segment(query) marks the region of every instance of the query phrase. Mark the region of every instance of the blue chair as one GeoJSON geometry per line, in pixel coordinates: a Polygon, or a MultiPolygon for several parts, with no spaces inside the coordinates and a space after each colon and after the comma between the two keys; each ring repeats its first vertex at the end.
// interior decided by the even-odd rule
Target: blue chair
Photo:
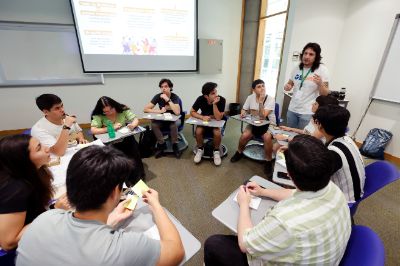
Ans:
{"type": "Polygon", "coordinates": [[[349,203],[350,210],[352,217],[355,214],[359,203],[371,195],[385,186],[399,179],[400,179],[400,173],[394,165],[386,161],[377,161],[365,167],[366,178],[364,188],[364,193],[363,197],[354,203],[349,203]]]}
{"type": "Polygon", "coordinates": [[[25,130],[22,132],[22,134],[27,135],[31,135],[31,129],[30,128],[25,130]]]}
{"type": "Polygon", "coordinates": [[[356,265],[369,266],[383,266],[385,263],[385,255],[384,246],[380,238],[374,231],[369,228],[365,226],[356,225],[352,227],[352,232],[343,257],[339,265],[342,266],[352,266],[356,265]]]}
{"type": "Polygon", "coordinates": [[[5,266],[14,266],[15,264],[16,251],[15,249],[13,250],[7,251],[0,249],[0,265],[5,266]]]}
{"type": "MultiPolygon", "coordinates": [[[[188,143],[182,132],[184,127],[184,124],[186,113],[183,109],[182,105],[182,101],[179,97],[179,104],[181,112],[180,115],[181,115],[180,120],[181,123],[178,128],[178,147],[180,151],[184,150],[188,147],[188,143]]],[[[173,151],[172,147],[172,143],[169,136],[170,132],[169,128],[164,127],[166,128],[161,128],[161,131],[164,136],[165,142],[167,146],[167,148],[163,151],[167,153],[172,153],[173,151]]]]}
{"type": "MultiPolygon", "coordinates": [[[[213,157],[212,151],[213,149],[213,134],[211,133],[207,132],[204,136],[204,141],[205,139],[204,146],[204,153],[202,157],[206,159],[212,159],[213,157]]],[[[221,158],[226,156],[228,152],[228,148],[222,143],[221,142],[220,152],[221,158]]],[[[225,122],[224,126],[221,129],[221,134],[223,138],[225,130],[229,117],[225,115],[222,118],[225,122]]],[[[196,126],[192,124],[192,133],[195,138],[195,130],[196,126]]],[[[197,151],[197,147],[195,144],[193,148],[193,152],[195,155],[197,151]]]]}

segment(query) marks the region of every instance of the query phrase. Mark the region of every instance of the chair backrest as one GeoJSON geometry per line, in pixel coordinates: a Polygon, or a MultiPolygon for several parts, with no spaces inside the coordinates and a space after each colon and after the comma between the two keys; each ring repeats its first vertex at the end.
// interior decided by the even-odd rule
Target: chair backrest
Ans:
{"type": "Polygon", "coordinates": [[[365,266],[383,266],[385,262],[385,255],[384,246],[381,240],[377,234],[372,230],[368,227],[359,225],[352,226],[352,232],[343,257],[339,265],[344,266],[362,265],[365,266]]]}
{"type": "Polygon", "coordinates": [[[359,202],[365,199],[380,189],[389,184],[399,179],[400,179],[400,173],[394,165],[386,161],[377,161],[365,167],[366,178],[364,188],[364,194],[362,198],[355,203],[350,206],[350,210],[352,215],[354,215],[358,206],[359,202]]]}
{"type": "Polygon", "coordinates": [[[275,103],[275,107],[274,111],[276,119],[276,125],[279,126],[280,124],[280,115],[279,117],[280,112],[280,108],[279,103],[275,103]]]}
{"type": "Polygon", "coordinates": [[[186,113],[187,112],[183,111],[182,101],[179,97],[178,99],[179,99],[180,112],[181,111],[180,113],[181,117],[180,116],[181,123],[179,127],[178,126],[178,130],[179,132],[183,130],[184,126],[185,122],[184,124],[185,120],[186,113]]]}
{"type": "Polygon", "coordinates": [[[22,134],[27,135],[31,135],[31,129],[30,128],[25,130],[22,132],[22,134]]]}

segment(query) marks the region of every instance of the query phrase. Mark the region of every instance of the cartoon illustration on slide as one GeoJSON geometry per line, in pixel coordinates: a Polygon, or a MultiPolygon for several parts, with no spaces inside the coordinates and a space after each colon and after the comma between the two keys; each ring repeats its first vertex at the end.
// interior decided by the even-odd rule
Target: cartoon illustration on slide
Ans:
{"type": "Polygon", "coordinates": [[[152,38],[150,42],[148,37],[136,38],[135,38],[131,36],[124,36],[121,41],[122,51],[123,54],[142,55],[156,55],[157,53],[157,42],[155,38],[152,38]]]}

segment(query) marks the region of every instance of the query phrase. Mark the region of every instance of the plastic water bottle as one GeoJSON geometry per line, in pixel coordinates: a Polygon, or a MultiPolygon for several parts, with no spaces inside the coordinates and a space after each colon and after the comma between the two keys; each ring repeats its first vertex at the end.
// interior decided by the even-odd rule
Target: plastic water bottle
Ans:
{"type": "Polygon", "coordinates": [[[107,130],[109,138],[115,138],[116,134],[115,135],[115,130],[112,123],[110,122],[112,121],[107,121],[107,130]]]}
{"type": "Polygon", "coordinates": [[[340,92],[339,93],[339,100],[344,100],[345,99],[346,89],[347,88],[341,88],[340,92]]]}

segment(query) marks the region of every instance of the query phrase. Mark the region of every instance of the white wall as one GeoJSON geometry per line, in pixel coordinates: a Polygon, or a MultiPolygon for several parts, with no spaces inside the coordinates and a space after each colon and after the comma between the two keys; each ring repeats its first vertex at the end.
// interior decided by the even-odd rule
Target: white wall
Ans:
{"type": "MultiPolygon", "coordinates": [[[[350,101],[348,108],[351,112],[350,129],[354,132],[369,101],[369,97],[389,36],[396,14],[400,13],[400,1],[396,0],[353,0],[349,2],[348,13],[345,21],[345,25],[340,42],[340,45],[333,77],[333,86],[337,88],[343,87],[347,88],[346,96],[350,101]]],[[[364,140],[369,130],[376,127],[386,129],[390,131],[394,134],[393,138],[386,150],[386,152],[400,158],[400,104],[396,104],[374,100],[356,136],[357,141],[364,140]]],[[[397,77],[393,77],[393,84],[397,85],[397,77]]]]}
{"type": "MultiPolygon", "coordinates": [[[[182,98],[185,110],[189,109],[197,96],[201,95],[201,85],[209,80],[218,83],[218,92],[227,99],[227,103],[236,101],[236,85],[238,70],[242,0],[198,0],[198,37],[220,39],[224,40],[223,61],[223,67],[222,74],[214,75],[201,75],[196,73],[174,74],[149,74],[105,75],[105,85],[69,86],[46,87],[0,88],[0,130],[30,128],[41,115],[34,102],[35,97],[46,92],[55,93],[61,97],[68,113],[77,114],[79,123],[88,123],[90,119],[90,113],[98,98],[103,95],[109,96],[131,107],[135,113],[140,113],[145,105],[158,90],[158,81],[165,76],[173,80],[175,92],[182,98]]],[[[0,1],[0,20],[17,21],[67,23],[73,23],[68,0],[37,0],[33,1],[17,0],[0,1]]],[[[56,65],[63,62],[55,62],[56,65]]]]}
{"type": "MultiPolygon", "coordinates": [[[[285,52],[282,73],[279,82],[279,88],[283,87],[289,76],[292,67],[298,63],[291,60],[292,51],[300,51],[307,42],[314,41],[321,45],[323,60],[330,72],[330,88],[337,91],[342,87],[347,87],[346,98],[350,101],[348,108],[351,113],[351,117],[349,125],[351,134],[354,132],[368,103],[368,99],[389,35],[396,14],[400,12],[400,0],[342,0],[338,1],[332,0],[321,1],[317,0],[305,0],[299,1],[291,0],[290,16],[285,44],[285,52]]],[[[374,101],[356,136],[357,141],[362,142],[370,129],[377,127],[389,130],[395,135],[385,151],[399,158],[400,156],[400,105],[391,103],[374,101]]],[[[282,102],[282,92],[278,94],[277,100],[282,102]]],[[[395,76],[392,82],[396,83],[395,76]]]]}
{"type": "Polygon", "coordinates": [[[322,53],[322,61],[327,67],[330,72],[330,76],[332,76],[332,71],[335,67],[339,45],[338,41],[342,33],[347,7],[349,0],[326,0],[322,1],[316,0],[290,0],[289,18],[288,21],[284,47],[284,54],[278,88],[277,97],[277,101],[282,103],[283,95],[283,86],[288,80],[293,67],[299,64],[299,61],[292,61],[292,55],[294,51],[301,52],[304,46],[309,42],[315,42],[321,45],[322,53]]]}

